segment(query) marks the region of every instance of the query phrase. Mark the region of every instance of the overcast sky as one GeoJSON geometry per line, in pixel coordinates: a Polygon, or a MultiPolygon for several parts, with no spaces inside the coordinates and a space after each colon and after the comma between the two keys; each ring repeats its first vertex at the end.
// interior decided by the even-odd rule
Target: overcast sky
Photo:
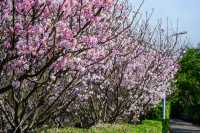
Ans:
{"type": "MultiPolygon", "coordinates": [[[[170,24],[173,24],[175,27],[178,19],[179,21],[179,29],[181,29],[181,31],[187,31],[191,41],[192,44],[195,45],[200,42],[200,0],[145,0],[142,10],[145,11],[152,11],[150,10],[154,9],[154,14],[152,20],[155,24],[161,17],[163,20],[167,20],[168,17],[170,24]]],[[[137,2],[142,0],[129,0],[133,2],[137,2]]]]}

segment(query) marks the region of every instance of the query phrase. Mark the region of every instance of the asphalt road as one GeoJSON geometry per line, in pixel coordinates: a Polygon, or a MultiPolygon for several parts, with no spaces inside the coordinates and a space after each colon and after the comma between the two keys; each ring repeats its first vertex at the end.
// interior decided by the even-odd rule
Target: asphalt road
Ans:
{"type": "Polygon", "coordinates": [[[171,119],[170,124],[171,133],[200,133],[200,127],[194,125],[190,123],[182,121],[183,120],[172,120],[171,119]]]}

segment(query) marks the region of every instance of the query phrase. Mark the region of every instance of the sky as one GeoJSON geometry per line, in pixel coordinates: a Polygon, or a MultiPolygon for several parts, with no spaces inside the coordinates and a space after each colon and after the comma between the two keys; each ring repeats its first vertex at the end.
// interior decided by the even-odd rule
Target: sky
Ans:
{"type": "MultiPolygon", "coordinates": [[[[169,24],[173,25],[173,27],[177,25],[177,21],[178,19],[179,29],[181,31],[186,31],[188,32],[187,35],[189,38],[193,46],[200,42],[200,0],[145,0],[144,4],[142,8],[142,11],[146,11],[150,12],[153,8],[154,9],[154,13],[152,18],[152,22],[156,24],[157,21],[158,23],[158,19],[162,19],[164,22],[168,17],[169,23],[169,24]]],[[[142,1],[140,0],[130,0],[132,3],[136,5],[135,1],[142,1]]]]}

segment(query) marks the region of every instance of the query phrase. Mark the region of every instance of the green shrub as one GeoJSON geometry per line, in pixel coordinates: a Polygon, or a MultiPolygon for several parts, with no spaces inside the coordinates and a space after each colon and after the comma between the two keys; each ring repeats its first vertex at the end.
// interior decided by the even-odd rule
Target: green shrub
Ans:
{"type": "Polygon", "coordinates": [[[167,101],[166,104],[166,118],[167,119],[163,120],[163,111],[162,102],[158,104],[158,105],[150,110],[147,114],[147,118],[150,119],[155,120],[162,121],[162,131],[163,133],[167,133],[169,129],[170,120],[171,106],[171,101],[167,101]]]}
{"type": "MultiPolygon", "coordinates": [[[[162,102],[160,103],[155,107],[153,108],[148,112],[146,117],[147,119],[156,120],[162,121],[163,117],[163,113],[162,102]]],[[[171,101],[167,101],[166,104],[166,119],[170,119],[171,107],[171,101]]]]}

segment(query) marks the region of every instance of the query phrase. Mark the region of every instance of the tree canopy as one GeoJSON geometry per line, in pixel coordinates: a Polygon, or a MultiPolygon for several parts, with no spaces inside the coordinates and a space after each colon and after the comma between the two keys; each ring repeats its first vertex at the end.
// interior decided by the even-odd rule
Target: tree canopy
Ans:
{"type": "Polygon", "coordinates": [[[199,116],[194,113],[198,113],[198,111],[200,103],[200,49],[191,48],[189,49],[188,49],[182,59],[179,63],[180,64],[180,68],[176,76],[177,81],[176,82],[177,91],[176,94],[176,100],[175,102],[177,106],[177,103],[179,107],[175,107],[181,109],[177,112],[180,113],[184,113],[186,114],[194,120],[197,115],[197,117],[199,116]],[[193,113],[193,116],[191,116],[191,113],[193,113]]]}
{"type": "Polygon", "coordinates": [[[188,105],[191,105],[200,104],[200,50],[198,49],[188,49],[186,53],[183,58],[180,62],[181,68],[178,73],[177,76],[177,81],[178,93],[182,98],[182,102],[188,105]]]}

